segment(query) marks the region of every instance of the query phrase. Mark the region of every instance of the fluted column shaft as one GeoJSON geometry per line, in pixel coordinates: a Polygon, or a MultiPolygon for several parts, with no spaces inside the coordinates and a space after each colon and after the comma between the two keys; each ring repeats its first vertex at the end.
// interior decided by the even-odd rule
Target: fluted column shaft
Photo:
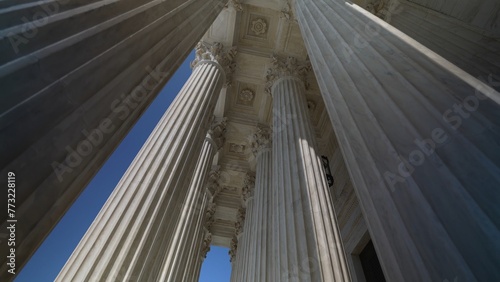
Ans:
{"type": "Polygon", "coordinates": [[[271,213],[272,173],[271,151],[269,139],[269,133],[259,134],[259,132],[253,142],[254,150],[256,157],[256,168],[255,189],[253,198],[249,199],[249,206],[247,209],[247,220],[245,224],[244,230],[249,230],[248,235],[248,248],[241,250],[242,256],[246,258],[246,264],[247,268],[243,269],[242,277],[239,281],[249,281],[274,282],[273,270],[272,266],[275,255],[272,251],[271,246],[271,213]]]}
{"type": "MultiPolygon", "coordinates": [[[[219,93],[225,81],[223,68],[216,62],[204,60],[198,63],[189,79],[158,124],[138,154],[89,229],[58,276],[56,281],[161,281],[167,279],[172,274],[168,260],[174,259],[170,253],[176,249],[171,243],[178,236],[177,229],[186,209],[184,204],[190,199],[189,187],[211,119],[219,93]]],[[[210,154],[210,147],[206,147],[205,154],[210,154]]]]}
{"type": "Polygon", "coordinates": [[[231,269],[230,282],[235,282],[236,280],[236,260],[234,259],[235,260],[231,260],[231,269]]]}
{"type": "MultiPolygon", "coordinates": [[[[16,199],[16,219],[23,224],[16,227],[16,274],[18,272],[86,186],[190,52],[224,7],[226,0],[185,0],[165,1],[149,0],[127,1],[73,1],[61,0],[44,3],[29,0],[24,2],[8,1],[2,3],[2,16],[0,20],[0,83],[2,90],[0,101],[0,175],[6,175],[8,171],[14,171],[18,179],[16,199]]],[[[0,280],[5,281],[13,277],[6,270],[6,256],[0,257],[0,280]]],[[[0,216],[1,229],[6,231],[6,216],[4,212],[0,216]]],[[[0,253],[5,254],[10,247],[0,243],[0,253]]],[[[1,193],[0,201],[7,203],[7,193],[1,193]]],[[[6,181],[4,176],[0,182],[6,187],[6,181]]]]}
{"type": "Polygon", "coordinates": [[[252,236],[251,232],[249,232],[249,229],[246,229],[248,223],[250,225],[253,220],[253,216],[252,216],[254,208],[253,203],[253,198],[247,201],[246,213],[248,212],[249,214],[245,216],[244,227],[242,232],[238,238],[238,246],[236,260],[236,272],[235,281],[245,281],[244,278],[249,271],[251,271],[251,267],[252,267],[249,263],[250,241],[250,236],[252,236]]]}
{"type": "Polygon", "coordinates": [[[252,244],[252,239],[254,235],[254,229],[250,229],[255,225],[256,217],[256,212],[254,204],[255,177],[255,173],[248,172],[244,180],[244,185],[242,189],[242,197],[245,209],[239,210],[244,213],[244,217],[239,216],[236,231],[238,240],[238,244],[236,260],[236,270],[235,281],[250,281],[245,279],[254,272],[254,263],[252,259],[254,255],[254,250],[252,244]]]}
{"type": "Polygon", "coordinates": [[[317,80],[356,191],[384,272],[388,281],[493,281],[500,280],[500,274],[495,262],[500,261],[500,211],[498,207],[500,200],[500,143],[500,94],[435,54],[428,49],[358,6],[339,0],[297,0],[295,10],[317,80]]]}
{"type": "Polygon", "coordinates": [[[243,198],[246,199],[246,217],[242,235],[238,247],[237,260],[236,265],[238,269],[234,281],[273,281],[271,263],[273,262],[270,245],[271,241],[270,234],[271,230],[270,225],[271,224],[270,217],[271,202],[269,198],[271,191],[271,169],[270,130],[259,125],[257,132],[250,137],[253,151],[256,157],[256,173],[254,185],[248,185],[248,177],[247,184],[243,190],[243,198]]]}
{"type": "MultiPolygon", "coordinates": [[[[462,22],[458,20],[406,0],[393,0],[388,2],[378,14],[382,13],[381,17],[390,24],[469,73],[471,75],[484,81],[494,80],[496,82],[500,81],[500,38],[495,38],[487,35],[485,31],[462,22]]],[[[500,83],[496,83],[493,87],[500,91],[500,83]]]]}
{"type": "Polygon", "coordinates": [[[191,225],[195,232],[192,243],[187,242],[189,246],[182,251],[188,253],[187,261],[180,265],[185,269],[183,276],[179,278],[179,281],[191,281],[195,282],[199,281],[202,263],[206,255],[204,244],[210,244],[211,240],[210,236],[210,241],[206,241],[206,236],[212,234],[206,229],[205,222],[205,212],[209,202],[209,199],[204,192],[202,197],[198,199],[198,205],[196,209],[197,210],[195,219],[191,222],[187,223],[191,225]]]}
{"type": "MultiPolygon", "coordinates": [[[[205,253],[204,248],[206,248],[207,247],[203,244],[211,244],[211,232],[205,228],[202,228],[199,232],[197,242],[198,240],[198,242],[195,254],[195,259],[194,257],[193,261],[195,264],[194,269],[196,270],[186,279],[189,279],[185,281],[199,281],[200,275],[203,262],[204,261],[209,250],[208,249],[205,253]]],[[[206,203],[204,206],[206,207],[206,203]]]]}
{"type": "Polygon", "coordinates": [[[273,120],[273,190],[273,210],[275,222],[272,227],[277,250],[276,281],[350,281],[341,239],[326,180],[320,160],[316,153],[315,137],[306,103],[304,83],[295,76],[282,76],[272,86],[274,116],[280,117],[273,120]],[[291,117],[290,122],[285,126],[278,124],[287,117],[291,117]]]}
{"type": "MultiPolygon", "coordinates": [[[[183,241],[184,245],[180,247],[180,255],[185,256],[187,259],[181,262],[174,267],[185,268],[183,276],[172,277],[173,281],[198,281],[201,270],[202,263],[210,249],[211,239],[211,226],[213,223],[213,218],[207,218],[207,210],[210,203],[213,204],[215,192],[210,190],[207,186],[207,180],[211,171],[213,159],[217,151],[224,145],[225,139],[224,135],[226,126],[227,118],[220,120],[215,120],[205,140],[198,162],[195,174],[190,186],[196,193],[196,206],[188,207],[194,210],[194,217],[186,220],[183,224],[190,228],[192,233],[187,239],[183,241]],[[214,196],[210,193],[214,192],[214,196]]],[[[213,173],[218,173],[218,169],[212,172],[211,176],[213,177],[213,173]]]]}
{"type": "Polygon", "coordinates": [[[205,190],[208,176],[215,154],[223,144],[223,134],[225,126],[225,120],[222,125],[215,123],[216,125],[224,127],[216,132],[210,130],[204,142],[193,174],[192,179],[187,191],[188,194],[181,212],[181,216],[174,232],[173,238],[163,243],[171,246],[168,250],[165,262],[161,262],[161,268],[162,276],[160,276],[160,281],[190,281],[195,282],[200,279],[196,274],[197,272],[199,276],[199,264],[201,253],[201,244],[204,238],[204,228],[205,212],[207,205],[207,200],[205,190]]]}
{"type": "Polygon", "coordinates": [[[248,270],[248,257],[247,257],[249,246],[249,240],[248,236],[251,236],[248,231],[245,227],[247,223],[253,218],[247,217],[246,213],[249,212],[251,213],[253,208],[253,198],[249,198],[245,204],[246,208],[241,208],[238,212],[237,221],[235,225],[235,234],[233,239],[236,240],[237,247],[236,250],[235,262],[233,266],[231,277],[231,282],[235,282],[242,281],[244,273],[248,270]]]}

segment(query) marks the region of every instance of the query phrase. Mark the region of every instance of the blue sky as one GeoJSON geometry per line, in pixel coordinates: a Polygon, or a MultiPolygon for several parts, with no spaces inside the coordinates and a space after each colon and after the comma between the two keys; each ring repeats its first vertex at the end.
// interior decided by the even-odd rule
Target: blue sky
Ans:
{"type": "MultiPolygon", "coordinates": [[[[15,280],[17,282],[38,282],[53,281],[90,225],[97,214],[155,126],[191,73],[189,65],[194,58],[194,52],[192,52],[150,106],[84,191],[19,274],[15,280]]],[[[212,247],[202,267],[200,282],[220,282],[229,281],[231,268],[229,260],[228,248],[212,247]]]]}

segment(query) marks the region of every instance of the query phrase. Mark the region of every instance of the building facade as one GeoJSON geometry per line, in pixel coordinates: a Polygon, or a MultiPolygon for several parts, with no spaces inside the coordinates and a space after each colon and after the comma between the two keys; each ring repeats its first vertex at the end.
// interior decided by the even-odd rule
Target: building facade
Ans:
{"type": "MultiPolygon", "coordinates": [[[[192,74],[151,134],[61,272],[56,281],[197,281],[202,263],[211,245],[229,247],[233,281],[500,281],[500,190],[500,3],[494,0],[472,0],[456,2],[440,0],[373,0],[348,2],[339,0],[259,0],[93,1],[66,1],[0,3],[2,33],[0,81],[7,94],[1,97],[2,176],[12,171],[26,179],[17,187],[17,267],[22,267],[193,48],[192,74]]],[[[11,280],[4,255],[0,277],[11,280]]],[[[4,216],[2,230],[6,230],[9,220],[4,216]]],[[[2,254],[10,248],[2,243],[2,254]]]]}

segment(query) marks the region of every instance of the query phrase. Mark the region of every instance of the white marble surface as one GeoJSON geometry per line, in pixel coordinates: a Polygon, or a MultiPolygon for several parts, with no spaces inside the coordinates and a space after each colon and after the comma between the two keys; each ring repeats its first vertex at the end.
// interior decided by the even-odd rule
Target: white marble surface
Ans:
{"type": "Polygon", "coordinates": [[[499,129],[500,95],[496,92],[425,47],[361,8],[343,1],[297,0],[296,12],[316,76],[333,125],[386,277],[390,281],[477,281],[492,281],[500,279],[495,261],[500,261],[499,225],[500,175],[499,129]],[[421,140],[432,140],[436,148],[423,148],[421,140]]]}
{"type": "MultiPolygon", "coordinates": [[[[322,166],[316,151],[316,143],[305,97],[305,90],[303,81],[295,76],[283,76],[272,85],[273,103],[273,109],[278,117],[291,116],[291,121],[285,125],[279,125],[277,119],[273,125],[273,193],[272,212],[273,220],[272,229],[275,254],[274,281],[351,281],[344,252],[336,217],[322,166]]],[[[290,70],[288,63],[285,69],[281,69],[280,73],[285,73],[289,75],[296,72],[290,70]]],[[[291,70],[297,70],[295,66],[291,70]]]]}
{"type": "Polygon", "coordinates": [[[224,74],[220,65],[213,61],[199,61],[189,79],[160,121],[138,154],[89,229],[58,276],[56,281],[99,281],[107,279],[113,281],[148,281],[165,280],[176,272],[175,263],[163,263],[167,260],[180,260],[178,246],[170,244],[172,241],[179,240],[177,236],[183,236],[183,228],[201,227],[194,225],[187,226],[180,221],[193,210],[183,204],[196,202],[195,191],[188,189],[205,137],[210,125],[218,96],[225,81],[224,74]]]}
{"type": "MultiPolygon", "coordinates": [[[[489,33],[484,29],[462,21],[442,13],[409,1],[403,0],[399,0],[390,15],[384,18],[390,24],[456,65],[475,77],[485,81],[492,79],[495,81],[500,81],[500,33],[495,36],[489,33]]],[[[497,91],[500,90],[500,82],[492,85],[497,91]]],[[[500,13],[500,4],[497,9],[491,9],[491,13],[495,12],[500,13]]]]}

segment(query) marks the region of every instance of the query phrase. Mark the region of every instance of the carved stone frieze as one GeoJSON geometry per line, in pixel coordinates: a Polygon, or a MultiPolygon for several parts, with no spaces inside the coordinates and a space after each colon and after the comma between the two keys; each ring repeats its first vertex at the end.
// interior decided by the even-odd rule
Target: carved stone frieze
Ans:
{"type": "Polygon", "coordinates": [[[262,35],[266,33],[268,28],[267,23],[265,20],[266,19],[259,18],[252,21],[251,24],[250,30],[256,34],[254,35],[262,35]]]}
{"type": "Polygon", "coordinates": [[[207,230],[211,230],[211,227],[215,221],[215,217],[214,217],[216,210],[216,204],[212,202],[208,204],[207,209],[205,215],[205,226],[207,230]]]}
{"type": "Polygon", "coordinates": [[[253,90],[246,88],[240,92],[239,97],[240,100],[247,103],[252,101],[254,98],[255,94],[253,90]]]}
{"type": "Polygon", "coordinates": [[[242,154],[246,153],[245,152],[246,146],[242,144],[240,144],[230,143],[229,151],[233,153],[242,154]]]}
{"type": "Polygon", "coordinates": [[[221,175],[220,166],[215,166],[209,173],[209,174],[207,182],[207,190],[210,194],[213,201],[222,190],[222,186],[220,184],[220,177],[221,175]]]}

